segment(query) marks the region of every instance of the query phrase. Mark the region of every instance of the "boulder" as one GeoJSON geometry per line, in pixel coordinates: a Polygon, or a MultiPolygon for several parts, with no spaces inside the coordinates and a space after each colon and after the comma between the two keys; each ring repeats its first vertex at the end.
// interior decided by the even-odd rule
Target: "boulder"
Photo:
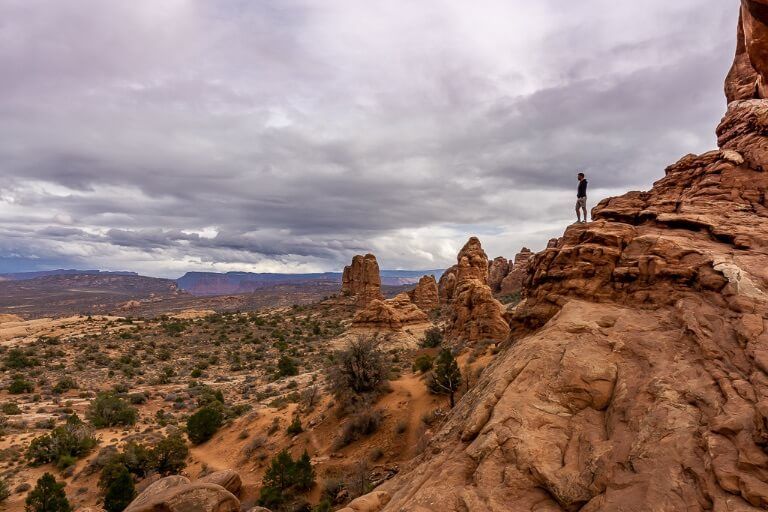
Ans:
{"type": "Polygon", "coordinates": [[[207,475],[197,480],[197,482],[204,483],[211,483],[219,485],[235,495],[238,495],[242,486],[241,476],[236,472],[232,470],[221,470],[207,475]]]}
{"type": "Polygon", "coordinates": [[[155,512],[159,510],[170,512],[238,512],[240,508],[240,502],[234,495],[218,484],[200,482],[190,483],[188,479],[180,476],[170,476],[157,481],[151,485],[143,492],[126,508],[124,512],[155,512]]]}

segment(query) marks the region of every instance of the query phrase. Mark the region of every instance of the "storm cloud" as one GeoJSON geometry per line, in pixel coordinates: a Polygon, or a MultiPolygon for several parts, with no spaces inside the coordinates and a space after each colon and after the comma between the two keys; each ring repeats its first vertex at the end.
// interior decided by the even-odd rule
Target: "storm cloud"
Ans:
{"type": "Polygon", "coordinates": [[[134,270],[151,275],[175,277],[188,270],[312,271],[337,270],[357,252],[374,251],[384,268],[435,268],[452,264],[458,249],[469,235],[480,235],[489,254],[512,256],[524,244],[536,250],[571,222],[576,170],[584,170],[590,179],[590,207],[601,197],[650,186],[679,156],[714,148],[714,128],[726,108],[721,85],[733,55],[738,7],[733,2],[685,0],[608,1],[443,0],[362,2],[351,0],[166,0],[105,1],[101,0],[2,0],[0,12],[0,272],[68,267],[134,270]]]}

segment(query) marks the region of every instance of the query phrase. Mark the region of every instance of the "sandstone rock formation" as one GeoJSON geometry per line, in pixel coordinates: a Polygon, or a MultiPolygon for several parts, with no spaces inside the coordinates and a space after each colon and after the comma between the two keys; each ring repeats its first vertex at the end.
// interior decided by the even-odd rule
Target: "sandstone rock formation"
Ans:
{"type": "Polygon", "coordinates": [[[180,476],[170,476],[159,480],[148,487],[126,508],[124,512],[153,512],[161,510],[168,512],[238,512],[240,508],[240,502],[234,495],[221,486],[213,483],[199,482],[191,483],[187,478],[180,476]]]}
{"type": "Polygon", "coordinates": [[[503,279],[507,276],[510,270],[510,262],[505,258],[500,256],[495,258],[489,263],[488,284],[494,293],[498,293],[501,289],[503,279]]]}
{"type": "Polygon", "coordinates": [[[459,253],[455,274],[456,283],[453,290],[446,334],[447,339],[453,342],[461,342],[474,343],[480,341],[502,341],[509,335],[509,328],[503,316],[503,306],[493,296],[492,290],[488,285],[488,259],[477,237],[471,237],[459,253]]]}
{"type": "Polygon", "coordinates": [[[768,97],[768,51],[768,0],[741,0],[741,11],[738,24],[736,53],[732,67],[725,81],[725,90],[727,101],[741,100],[768,97]]]}
{"type": "Polygon", "coordinates": [[[454,265],[446,270],[442,275],[438,283],[438,288],[439,302],[442,304],[446,304],[452,301],[454,294],[457,281],[458,269],[458,265],[454,265]]]}
{"type": "Polygon", "coordinates": [[[242,487],[242,481],[240,475],[236,472],[232,470],[224,470],[211,473],[197,480],[198,483],[210,483],[218,485],[235,495],[238,495],[242,487]]]}
{"type": "Polygon", "coordinates": [[[647,192],[634,192],[601,201],[593,211],[594,223],[570,226],[561,238],[533,258],[523,302],[508,315],[515,334],[474,386],[459,402],[421,456],[379,489],[391,498],[379,511],[562,511],[603,512],[686,511],[744,512],[768,509],[768,172],[768,99],[732,103],[718,130],[720,149],[703,155],[689,155],[667,169],[667,174],[647,192]]]}
{"type": "Polygon", "coordinates": [[[343,295],[354,297],[356,302],[360,306],[364,306],[373,300],[380,300],[384,298],[381,292],[381,281],[379,267],[376,258],[373,254],[366,254],[365,256],[359,255],[354,256],[351,265],[345,267],[343,271],[342,280],[342,287],[341,291],[343,295]]]}
{"type": "Polygon", "coordinates": [[[408,325],[428,322],[429,318],[425,312],[412,302],[407,293],[402,293],[391,299],[385,300],[372,300],[365,308],[358,311],[353,319],[353,326],[382,329],[399,330],[408,325]]]}
{"type": "Polygon", "coordinates": [[[511,295],[520,293],[529,268],[533,253],[527,248],[523,247],[519,253],[515,257],[513,263],[509,265],[509,272],[501,282],[499,291],[500,295],[511,295]]]}
{"type": "Polygon", "coordinates": [[[420,278],[419,282],[414,290],[409,292],[409,296],[412,302],[425,312],[431,311],[439,307],[439,295],[437,283],[433,275],[426,275],[420,278]]]}

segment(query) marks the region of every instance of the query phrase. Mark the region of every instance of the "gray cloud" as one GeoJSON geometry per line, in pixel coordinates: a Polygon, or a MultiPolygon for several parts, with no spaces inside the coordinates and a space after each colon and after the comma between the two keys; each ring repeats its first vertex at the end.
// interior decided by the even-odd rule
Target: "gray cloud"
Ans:
{"type": "Polygon", "coordinates": [[[642,3],[587,0],[574,4],[491,0],[359,3],[351,0],[256,2],[187,0],[114,2],[75,0],[68,2],[11,0],[0,4],[0,193],[0,271],[62,265],[134,270],[169,277],[187,270],[336,270],[356,252],[374,250],[385,268],[449,266],[467,235],[480,234],[490,253],[511,256],[522,244],[539,248],[571,219],[575,169],[587,170],[593,197],[646,187],[663,175],[663,168],[687,152],[702,152],[714,146],[714,127],[725,108],[721,85],[733,52],[737,8],[724,2],[650,0],[642,3]]]}

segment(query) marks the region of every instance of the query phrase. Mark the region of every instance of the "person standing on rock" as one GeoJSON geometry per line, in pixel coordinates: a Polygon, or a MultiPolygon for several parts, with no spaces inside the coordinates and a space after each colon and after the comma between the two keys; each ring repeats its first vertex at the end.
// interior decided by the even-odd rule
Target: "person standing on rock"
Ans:
{"type": "Polygon", "coordinates": [[[586,208],[587,192],[587,187],[588,183],[583,172],[579,172],[577,175],[578,180],[577,197],[576,207],[575,208],[577,216],[577,223],[587,222],[587,212],[586,208]],[[582,210],[584,219],[582,222],[581,218],[581,214],[582,210]]]}

